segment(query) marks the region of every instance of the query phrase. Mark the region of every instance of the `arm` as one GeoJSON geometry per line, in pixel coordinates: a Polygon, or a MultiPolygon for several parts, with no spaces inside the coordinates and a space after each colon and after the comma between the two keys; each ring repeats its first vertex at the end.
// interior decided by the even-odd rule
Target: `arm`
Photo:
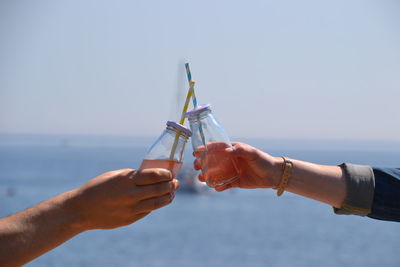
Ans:
{"type": "MultiPolygon", "coordinates": [[[[297,160],[292,160],[293,164],[293,171],[286,190],[300,195],[324,202],[335,207],[339,207],[345,198],[345,183],[343,171],[339,166],[326,166],[314,164],[297,160]]],[[[222,191],[232,187],[247,188],[275,188],[278,184],[282,175],[282,168],[283,158],[273,157],[249,145],[241,143],[233,143],[233,147],[226,149],[226,152],[235,159],[240,170],[239,179],[227,185],[214,188],[218,191],[222,191]]],[[[194,165],[195,169],[200,170],[202,166],[200,157],[202,148],[193,153],[196,158],[194,165]]],[[[207,144],[208,151],[217,148],[218,143],[207,144]]],[[[200,173],[199,179],[204,182],[204,175],[200,173]]]]}
{"type": "Polygon", "coordinates": [[[64,193],[26,210],[8,217],[0,219],[0,266],[19,266],[54,248],[78,234],[91,229],[110,229],[130,224],[148,215],[151,211],[169,204],[174,198],[173,192],[178,186],[177,180],[172,179],[170,171],[162,169],[150,169],[135,171],[128,169],[104,173],[93,179],[80,188],[64,193]]]}
{"type": "MultiPolygon", "coordinates": [[[[287,191],[323,202],[334,207],[337,214],[353,214],[386,220],[400,221],[400,169],[381,170],[369,167],[349,164],[343,164],[339,166],[332,166],[320,165],[292,159],[293,165],[293,171],[285,191],[287,191]]],[[[282,169],[283,159],[271,156],[251,146],[241,143],[233,143],[233,147],[225,149],[227,153],[237,161],[240,171],[239,179],[226,186],[214,188],[218,191],[222,191],[232,187],[247,188],[276,188],[282,176],[282,169]]],[[[197,157],[194,163],[196,169],[200,169],[202,165],[200,156],[202,149],[201,147],[193,155],[197,157]]],[[[211,149],[219,143],[207,144],[207,149],[211,149]]],[[[204,182],[204,175],[200,174],[198,178],[204,182]]]]}
{"type": "MultiPolygon", "coordinates": [[[[346,195],[346,186],[344,172],[339,166],[332,166],[320,165],[302,161],[290,159],[293,163],[293,172],[285,191],[287,191],[323,202],[337,208],[341,207],[346,195]]],[[[282,169],[276,177],[276,182],[275,186],[278,184],[281,177],[282,169]]],[[[278,162],[279,167],[280,169],[283,163],[283,158],[275,158],[278,162]]]]}

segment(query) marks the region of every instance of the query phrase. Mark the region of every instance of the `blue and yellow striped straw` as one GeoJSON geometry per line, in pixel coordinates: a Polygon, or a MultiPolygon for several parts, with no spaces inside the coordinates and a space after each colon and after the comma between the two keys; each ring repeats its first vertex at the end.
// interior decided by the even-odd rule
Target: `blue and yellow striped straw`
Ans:
{"type": "MultiPolygon", "coordinates": [[[[194,108],[196,108],[198,104],[197,101],[197,99],[194,92],[194,82],[192,81],[192,77],[189,65],[189,63],[186,63],[185,66],[186,71],[188,80],[190,86],[190,90],[192,90],[192,99],[194,108]]],[[[205,138],[201,123],[201,121],[199,127],[200,134],[202,141],[203,144],[206,150],[205,142],[205,138]]]]}
{"type": "MultiPolygon", "coordinates": [[[[196,98],[194,94],[194,88],[195,82],[191,80],[191,77],[190,70],[187,62],[185,65],[187,72],[189,69],[189,74],[187,75],[190,75],[189,85],[190,87],[187,94],[184,106],[182,112],[181,117],[179,123],[183,125],[185,120],[185,113],[187,112],[190,102],[191,97],[193,99],[193,103],[197,106],[197,102],[196,98]]],[[[170,161],[172,162],[175,154],[179,138],[180,134],[180,132],[178,132],[175,137],[174,143],[170,154],[170,161]]]]}
{"type": "Polygon", "coordinates": [[[190,82],[190,87],[187,94],[184,106],[182,112],[180,120],[180,124],[182,124],[183,126],[185,119],[185,113],[187,112],[189,104],[190,104],[190,99],[193,98],[194,92],[194,88],[195,82],[193,81],[190,82]]]}
{"type": "MultiPolygon", "coordinates": [[[[183,125],[185,120],[185,113],[187,112],[190,101],[191,97],[192,98],[193,106],[196,108],[198,104],[194,89],[195,82],[193,80],[192,82],[192,77],[189,65],[189,63],[185,63],[185,67],[189,84],[189,88],[184,105],[179,123],[183,125]]],[[[175,137],[174,143],[170,154],[170,160],[172,163],[177,146],[180,133],[178,132],[175,137]]],[[[205,138],[201,124],[200,125],[199,130],[203,145],[205,146],[205,138]]]]}
{"type": "Polygon", "coordinates": [[[193,104],[196,109],[197,106],[197,99],[194,92],[194,82],[192,81],[192,77],[189,65],[189,63],[185,63],[185,67],[189,84],[190,89],[192,92],[192,96],[193,104]]]}

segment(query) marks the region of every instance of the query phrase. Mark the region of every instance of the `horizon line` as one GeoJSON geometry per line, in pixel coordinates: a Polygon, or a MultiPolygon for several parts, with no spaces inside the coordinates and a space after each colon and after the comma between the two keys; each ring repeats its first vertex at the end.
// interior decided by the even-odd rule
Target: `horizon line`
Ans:
{"type": "MultiPolygon", "coordinates": [[[[266,141],[270,140],[295,141],[340,141],[349,142],[364,143],[369,142],[400,143],[400,138],[399,140],[383,138],[364,138],[366,139],[358,138],[356,139],[352,137],[347,138],[343,137],[334,138],[330,137],[326,138],[322,137],[283,137],[271,136],[263,137],[255,136],[257,137],[245,136],[233,136],[230,140],[251,140],[266,141]]],[[[103,133],[48,133],[26,132],[0,132],[0,136],[37,136],[60,137],[87,137],[110,138],[157,138],[159,135],[149,135],[139,134],[139,135],[103,133]]]]}

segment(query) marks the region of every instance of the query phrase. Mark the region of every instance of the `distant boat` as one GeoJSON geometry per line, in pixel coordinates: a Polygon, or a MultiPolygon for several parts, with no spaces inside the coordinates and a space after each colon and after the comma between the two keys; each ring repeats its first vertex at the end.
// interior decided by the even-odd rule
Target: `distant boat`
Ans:
{"type": "Polygon", "coordinates": [[[69,140],[65,138],[64,138],[60,140],[60,143],[59,143],[62,148],[66,148],[70,147],[70,140],[69,140]]]}
{"type": "Polygon", "coordinates": [[[9,197],[13,197],[15,194],[15,189],[11,187],[7,187],[5,191],[5,196],[9,197]]]}

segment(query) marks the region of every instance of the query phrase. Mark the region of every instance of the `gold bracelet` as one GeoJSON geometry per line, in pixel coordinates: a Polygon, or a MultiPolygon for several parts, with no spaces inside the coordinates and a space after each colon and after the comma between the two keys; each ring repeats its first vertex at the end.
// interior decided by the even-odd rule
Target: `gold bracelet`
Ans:
{"type": "Polygon", "coordinates": [[[277,195],[278,197],[282,195],[288,183],[289,179],[292,174],[293,165],[292,161],[289,160],[284,157],[282,157],[284,161],[282,166],[283,172],[283,174],[280,182],[278,186],[276,187],[277,191],[277,195]]]}

